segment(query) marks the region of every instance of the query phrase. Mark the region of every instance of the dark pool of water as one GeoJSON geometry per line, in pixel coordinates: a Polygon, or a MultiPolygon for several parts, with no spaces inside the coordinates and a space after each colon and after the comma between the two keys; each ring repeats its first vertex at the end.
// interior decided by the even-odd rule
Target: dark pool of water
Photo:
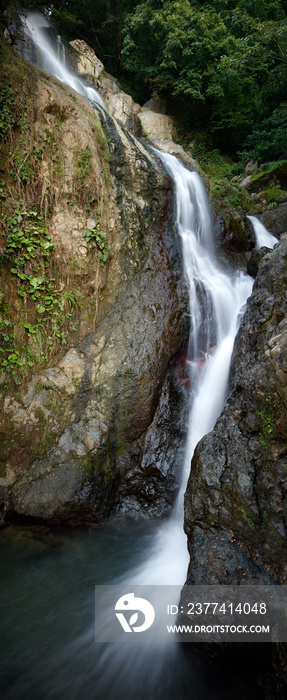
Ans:
{"type": "Polygon", "coordinates": [[[0,589],[1,621],[0,696],[2,700],[100,700],[233,700],[241,698],[256,700],[262,697],[254,679],[245,680],[240,668],[236,674],[214,668],[200,657],[183,650],[180,644],[161,645],[137,646],[109,644],[101,645],[95,643],[94,626],[94,584],[117,583],[147,557],[154,538],[155,524],[118,520],[106,526],[88,529],[66,530],[11,525],[0,531],[0,589]]]}

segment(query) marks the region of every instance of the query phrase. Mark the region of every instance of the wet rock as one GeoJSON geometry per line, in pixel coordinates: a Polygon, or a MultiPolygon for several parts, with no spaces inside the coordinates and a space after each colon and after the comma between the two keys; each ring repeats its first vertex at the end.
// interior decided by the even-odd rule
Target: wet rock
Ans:
{"type": "Polygon", "coordinates": [[[259,250],[255,250],[255,248],[252,249],[250,256],[247,263],[247,272],[251,277],[255,278],[258,272],[259,265],[261,260],[263,257],[268,251],[268,249],[263,247],[259,250]]]}
{"type": "Polygon", "coordinates": [[[191,155],[185,151],[179,144],[175,144],[173,140],[162,138],[155,138],[151,139],[149,136],[149,139],[154,147],[166,153],[176,156],[188,169],[197,171],[198,167],[197,162],[193,159],[191,155]]]}
{"type": "Polygon", "coordinates": [[[180,485],[184,463],[185,441],[188,422],[189,402],[189,393],[183,390],[175,368],[171,368],[164,383],[159,403],[153,420],[146,433],[143,441],[135,443],[118,457],[118,464],[121,474],[118,492],[119,503],[117,510],[122,513],[129,512],[133,500],[132,512],[151,517],[165,517],[169,515],[180,485]]]}
{"type": "Polygon", "coordinates": [[[205,562],[206,583],[224,583],[226,569],[226,581],[241,582],[240,576],[236,579],[236,566],[242,567],[245,582],[256,580],[264,584],[269,576],[278,582],[287,582],[286,535],[285,523],[287,514],[285,497],[287,438],[286,410],[287,370],[286,362],[287,350],[287,268],[286,263],[287,239],[284,235],[276,249],[262,257],[251,298],[235,343],[231,369],[230,395],[225,408],[213,431],[202,439],[195,450],[185,501],[185,527],[188,537],[191,560],[188,582],[198,583],[202,580],[205,562]],[[231,569],[230,561],[231,551],[233,564],[231,569]]]}
{"type": "Polygon", "coordinates": [[[228,218],[221,215],[217,216],[216,221],[215,233],[217,246],[224,250],[223,251],[241,253],[251,251],[255,246],[255,236],[253,227],[247,216],[241,214],[233,211],[228,218]]]}
{"type": "Polygon", "coordinates": [[[287,232],[287,203],[281,204],[274,209],[266,211],[259,216],[260,219],[265,226],[275,235],[279,235],[287,232]]]}
{"type": "Polygon", "coordinates": [[[287,160],[283,160],[271,166],[268,169],[260,171],[253,175],[249,175],[241,181],[240,186],[248,190],[253,193],[258,193],[268,189],[274,185],[279,184],[284,190],[287,185],[287,160]]]}
{"type": "MultiPolygon", "coordinates": [[[[188,295],[183,278],[181,243],[173,226],[171,182],[160,161],[114,119],[99,108],[99,115],[69,87],[62,92],[55,80],[36,75],[35,115],[39,114],[39,128],[49,128],[55,115],[61,114],[63,145],[63,184],[49,223],[64,260],[76,259],[82,278],[89,253],[83,236],[87,221],[90,226],[94,220],[80,205],[69,207],[69,193],[78,167],[74,157],[87,143],[91,150],[91,169],[98,198],[101,178],[108,208],[107,227],[111,249],[109,262],[104,271],[96,269],[93,291],[97,304],[95,329],[79,336],[79,341],[61,358],[36,378],[37,391],[29,387],[22,399],[6,397],[4,416],[21,429],[29,430],[27,446],[34,441],[34,429],[41,430],[45,437],[41,458],[33,458],[31,448],[21,452],[14,450],[12,462],[5,465],[5,498],[9,498],[10,511],[51,521],[102,520],[120,507],[122,498],[126,509],[136,502],[140,505],[141,512],[161,516],[168,512],[178,490],[178,476],[171,446],[165,445],[171,453],[171,466],[159,457],[159,439],[146,437],[155,415],[170,359],[189,332],[188,295]],[[109,186],[101,174],[102,165],[94,136],[100,130],[109,186]],[[130,481],[124,475],[130,469],[133,475],[130,481]],[[11,467],[13,475],[11,480],[6,476],[11,467]],[[107,136],[107,147],[99,120],[107,136]]],[[[179,429],[173,439],[178,450],[179,429]]],[[[163,435],[160,419],[155,430],[163,435]]],[[[47,155],[43,171],[50,168],[47,155]]]]}

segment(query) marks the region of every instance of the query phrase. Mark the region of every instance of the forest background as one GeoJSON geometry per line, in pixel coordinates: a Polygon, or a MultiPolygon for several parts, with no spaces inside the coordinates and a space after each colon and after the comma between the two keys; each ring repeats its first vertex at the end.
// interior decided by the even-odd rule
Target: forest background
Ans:
{"type": "Polygon", "coordinates": [[[201,0],[146,0],[137,3],[131,0],[56,0],[51,4],[41,0],[18,3],[14,1],[8,9],[6,1],[0,0],[1,23],[9,27],[12,15],[21,9],[38,9],[46,14],[66,40],[83,39],[93,48],[108,72],[117,77],[123,88],[142,104],[153,96],[165,99],[168,105],[168,112],[175,117],[182,144],[192,142],[195,157],[217,152],[232,159],[232,172],[240,172],[249,159],[258,160],[260,165],[286,158],[287,149],[287,0],[201,0]]]}

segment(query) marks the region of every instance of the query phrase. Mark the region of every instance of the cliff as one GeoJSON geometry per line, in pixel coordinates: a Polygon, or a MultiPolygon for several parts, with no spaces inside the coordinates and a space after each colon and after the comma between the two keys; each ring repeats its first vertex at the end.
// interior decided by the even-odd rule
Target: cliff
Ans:
{"type": "Polygon", "coordinates": [[[55,521],[97,521],[120,509],[162,516],[168,513],[177,491],[179,479],[176,452],[182,449],[182,426],[171,410],[172,429],[167,431],[166,446],[174,456],[170,466],[157,459],[158,430],[167,430],[165,404],[172,393],[177,408],[185,409],[185,395],[174,368],[168,364],[188,333],[187,296],[182,279],[181,247],[170,225],[172,202],[171,184],[158,159],[102,109],[95,110],[84,98],[49,75],[22,61],[6,47],[2,70],[3,86],[0,97],[7,119],[2,127],[1,186],[3,213],[1,224],[1,437],[1,501],[3,511],[55,521]],[[152,436],[154,418],[157,437],[152,436]]]}

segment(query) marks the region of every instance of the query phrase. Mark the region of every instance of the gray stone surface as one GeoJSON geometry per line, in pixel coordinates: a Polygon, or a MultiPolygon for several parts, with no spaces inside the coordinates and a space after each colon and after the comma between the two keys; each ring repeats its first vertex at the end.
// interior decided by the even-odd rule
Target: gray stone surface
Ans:
{"type": "Polygon", "coordinates": [[[279,582],[287,582],[286,522],[287,442],[286,437],[287,395],[287,297],[287,236],[283,236],[278,246],[262,258],[252,296],[236,341],[232,360],[230,394],[227,404],[213,431],[202,439],[195,450],[185,500],[185,527],[188,537],[191,560],[188,581],[195,583],[201,582],[205,570],[206,583],[255,581],[265,583],[268,576],[279,582]],[[239,576],[236,566],[236,561],[241,572],[239,576]]]}
{"type": "MultiPolygon", "coordinates": [[[[6,397],[4,408],[6,417],[20,429],[25,426],[30,447],[34,440],[34,430],[43,432],[42,456],[31,462],[33,451],[25,448],[25,454],[8,450],[1,493],[11,512],[56,521],[101,520],[119,508],[122,498],[126,509],[137,500],[142,513],[161,517],[169,511],[178,487],[178,475],[171,443],[164,445],[171,453],[171,464],[160,456],[160,446],[155,427],[145,449],[146,432],[154,419],[170,359],[189,332],[188,296],[183,277],[181,243],[172,224],[172,193],[171,182],[160,161],[112,117],[99,110],[100,119],[107,135],[110,154],[110,175],[108,231],[111,244],[111,254],[103,277],[95,280],[95,293],[99,296],[95,330],[84,337],[56,363],[41,372],[29,386],[19,398],[6,397]],[[133,461],[133,480],[124,484],[123,475],[133,461]],[[141,460],[135,456],[138,441],[141,447],[141,460]],[[139,485],[142,473],[144,477],[139,498],[139,485]],[[123,467],[124,452],[127,461],[123,467]]],[[[99,130],[99,116],[92,114],[88,104],[85,112],[83,99],[71,90],[60,91],[56,80],[46,81],[40,78],[38,106],[39,118],[49,121],[58,109],[63,115],[64,192],[70,188],[74,174],[73,148],[76,132],[82,140],[76,147],[81,149],[86,138],[91,150],[91,163],[96,181],[99,176],[99,158],[91,134],[91,126],[99,130]]],[[[63,256],[82,254],[84,228],[93,223],[79,205],[69,209],[59,197],[50,222],[63,256]]],[[[173,436],[176,450],[179,438],[178,425],[173,436]]],[[[42,168],[49,170],[48,153],[42,168]]]]}

